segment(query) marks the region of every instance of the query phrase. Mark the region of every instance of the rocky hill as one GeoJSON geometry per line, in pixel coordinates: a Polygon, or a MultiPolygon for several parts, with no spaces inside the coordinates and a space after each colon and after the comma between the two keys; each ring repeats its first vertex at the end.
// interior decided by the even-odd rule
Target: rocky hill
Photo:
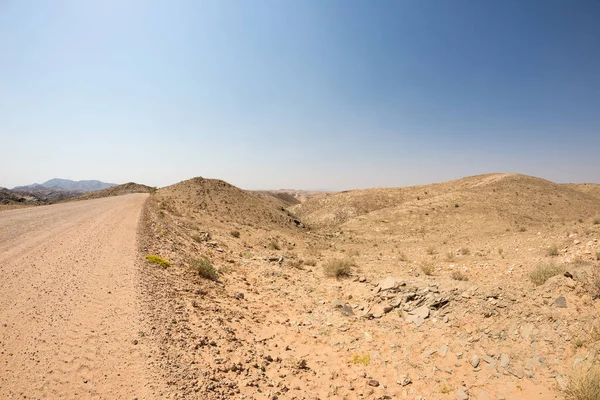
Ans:
{"type": "Polygon", "coordinates": [[[134,193],[148,193],[153,192],[155,188],[145,185],[132,182],[113,186],[104,189],[90,192],[79,195],[68,200],[85,200],[99,198],[129,194],[134,193]]]}
{"type": "Polygon", "coordinates": [[[41,184],[34,183],[33,185],[19,186],[12,189],[15,190],[36,191],[46,189],[60,190],[80,192],[86,192],[99,190],[108,188],[117,184],[102,182],[98,180],[89,180],[75,181],[67,179],[53,178],[41,184]]]}

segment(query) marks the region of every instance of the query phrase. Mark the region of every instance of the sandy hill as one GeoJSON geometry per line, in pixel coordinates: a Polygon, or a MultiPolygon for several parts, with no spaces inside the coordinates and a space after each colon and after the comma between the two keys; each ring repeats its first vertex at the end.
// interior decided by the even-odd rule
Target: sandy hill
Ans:
{"type": "Polygon", "coordinates": [[[302,203],[297,198],[290,194],[285,192],[271,191],[251,191],[250,193],[259,197],[271,203],[276,206],[285,208],[302,203]]]}
{"type": "Polygon", "coordinates": [[[600,198],[600,184],[588,183],[584,183],[580,184],[566,184],[564,185],[574,190],[578,191],[600,198]]]}
{"type": "Polygon", "coordinates": [[[161,189],[155,194],[161,208],[179,214],[188,214],[207,222],[220,222],[220,224],[254,226],[266,229],[273,227],[295,229],[299,222],[292,214],[284,210],[271,199],[267,200],[263,195],[257,195],[252,192],[245,191],[221,180],[197,177],[161,189]]]}
{"type": "Polygon", "coordinates": [[[534,227],[539,224],[560,223],[573,220],[591,218],[597,213],[600,205],[599,199],[588,193],[578,190],[568,185],[562,185],[534,177],[516,174],[486,174],[437,184],[400,188],[372,189],[343,192],[315,199],[292,207],[292,211],[310,225],[335,227],[347,223],[355,227],[380,221],[415,227],[443,225],[447,223],[453,224],[459,231],[465,223],[472,227],[476,224],[488,226],[494,225],[502,230],[526,227],[534,227]]]}
{"type": "Polygon", "coordinates": [[[131,182],[123,184],[109,187],[105,189],[89,192],[73,198],[69,199],[69,201],[74,200],[85,200],[105,197],[116,196],[134,193],[149,193],[155,189],[151,187],[146,185],[131,182]]]}

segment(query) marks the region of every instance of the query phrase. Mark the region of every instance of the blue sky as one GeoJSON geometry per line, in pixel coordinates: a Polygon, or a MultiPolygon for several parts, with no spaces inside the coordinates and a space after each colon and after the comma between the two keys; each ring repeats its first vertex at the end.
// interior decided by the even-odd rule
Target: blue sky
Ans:
{"type": "Polygon", "coordinates": [[[340,189],[423,184],[490,172],[519,172],[561,182],[600,181],[600,1],[506,0],[320,1],[64,1],[2,0],[0,4],[0,186],[11,187],[57,177],[166,185],[196,176],[219,178],[244,188],[340,189]]]}

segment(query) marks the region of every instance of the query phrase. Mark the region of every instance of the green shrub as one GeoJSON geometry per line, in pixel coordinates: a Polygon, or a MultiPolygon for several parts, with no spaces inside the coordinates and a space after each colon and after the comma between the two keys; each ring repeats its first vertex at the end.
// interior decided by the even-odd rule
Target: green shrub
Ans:
{"type": "Polygon", "coordinates": [[[206,279],[214,281],[218,280],[218,272],[212,264],[212,262],[206,257],[201,257],[201,258],[193,260],[191,264],[192,269],[198,272],[200,276],[206,279]]]}
{"type": "Polygon", "coordinates": [[[335,278],[347,277],[351,275],[351,269],[355,264],[353,260],[349,259],[331,259],[326,262],[323,266],[325,275],[329,277],[337,277],[335,278]]]}
{"type": "Polygon", "coordinates": [[[564,268],[560,266],[553,263],[546,263],[542,264],[538,264],[529,274],[529,279],[536,285],[541,285],[545,283],[548,279],[559,274],[564,273],[564,268]]]}
{"type": "Polygon", "coordinates": [[[146,259],[148,262],[156,264],[165,267],[169,267],[171,264],[169,262],[162,258],[156,255],[146,255],[146,259]]]}

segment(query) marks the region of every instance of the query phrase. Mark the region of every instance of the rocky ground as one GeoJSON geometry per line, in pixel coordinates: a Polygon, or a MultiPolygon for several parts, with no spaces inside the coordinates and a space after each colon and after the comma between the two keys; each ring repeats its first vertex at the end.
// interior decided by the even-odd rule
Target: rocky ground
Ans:
{"type": "Polygon", "coordinates": [[[388,197],[370,198],[363,193],[340,206],[341,199],[333,197],[325,203],[345,212],[336,214],[308,200],[309,226],[269,201],[220,182],[200,179],[157,191],[149,201],[142,220],[141,255],[158,255],[172,264],[166,268],[145,261],[143,268],[147,330],[143,339],[158,342],[158,349],[149,359],[157,375],[169,383],[160,393],[160,398],[337,399],[562,399],[573,373],[597,362],[600,345],[598,266],[600,226],[593,214],[600,211],[600,199],[530,179],[518,180],[531,190],[530,201],[558,204],[565,207],[537,212],[525,200],[503,213],[475,207],[481,192],[468,192],[489,182],[502,185],[488,188],[499,194],[498,207],[504,207],[516,191],[501,177],[486,177],[475,181],[459,182],[453,192],[435,187],[417,190],[438,193],[417,205],[410,187],[402,210],[388,197]],[[194,267],[196,258],[207,257],[219,272],[216,280],[204,279],[194,267]],[[325,272],[332,259],[350,264],[348,276],[328,277],[325,272]],[[531,273],[539,266],[550,266],[554,275],[543,282],[531,273]],[[442,199],[451,205],[436,217],[432,204],[440,210],[442,199]],[[487,230],[478,219],[489,213],[487,230]],[[417,222],[408,218],[409,211],[420,215],[417,222]],[[435,221],[447,221],[442,227],[435,221]]]}

